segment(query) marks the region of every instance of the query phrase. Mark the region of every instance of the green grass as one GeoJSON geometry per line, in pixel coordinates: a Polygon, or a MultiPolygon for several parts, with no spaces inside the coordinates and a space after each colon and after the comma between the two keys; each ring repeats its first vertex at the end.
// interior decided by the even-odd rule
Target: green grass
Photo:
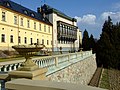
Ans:
{"type": "Polygon", "coordinates": [[[106,69],[104,69],[101,80],[100,87],[101,88],[109,89],[109,81],[108,74],[108,70],[106,69]]]}
{"type": "Polygon", "coordinates": [[[13,58],[0,58],[0,62],[4,62],[11,61],[24,59],[24,57],[15,57],[13,58]]]}
{"type": "MultiPolygon", "coordinates": [[[[14,57],[4,58],[0,58],[0,62],[5,62],[9,61],[20,60],[25,59],[25,58],[21,56],[18,56],[14,57]]],[[[33,58],[38,57],[43,57],[41,56],[33,56],[33,58]]]]}

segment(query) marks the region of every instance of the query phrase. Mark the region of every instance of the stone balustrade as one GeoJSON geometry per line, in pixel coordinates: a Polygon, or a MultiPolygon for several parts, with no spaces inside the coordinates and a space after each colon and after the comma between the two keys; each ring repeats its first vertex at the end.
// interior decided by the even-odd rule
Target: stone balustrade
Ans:
{"type": "Polygon", "coordinates": [[[10,71],[15,70],[21,66],[22,62],[17,63],[7,64],[6,65],[0,66],[0,72],[3,71],[1,72],[6,72],[10,71]]]}
{"type": "MultiPolygon", "coordinates": [[[[90,51],[78,52],[65,54],[57,55],[50,56],[38,57],[31,59],[41,68],[47,68],[48,70],[48,72],[46,74],[47,78],[49,78],[51,74],[52,74],[69,66],[73,65],[73,64],[83,60],[87,61],[84,59],[89,58],[95,54],[92,54],[92,53],[91,49],[90,51]]],[[[23,60],[18,60],[0,63],[0,72],[8,72],[14,70],[16,70],[19,66],[20,68],[21,64],[25,61],[25,59],[23,60]]]]}
{"type": "MultiPolygon", "coordinates": [[[[74,54],[74,53],[69,55],[68,54],[66,58],[64,55],[65,58],[64,59],[69,57],[70,59],[66,61],[62,60],[59,60],[63,62],[61,63],[59,63],[56,69],[56,67],[55,67],[48,71],[46,75],[47,76],[47,80],[51,81],[64,82],[69,83],[80,84],[87,85],[90,81],[92,77],[95,72],[97,67],[96,62],[96,57],[94,53],[93,55],[91,51],[87,51],[87,52],[78,53],[74,54]]],[[[58,58],[61,59],[63,58],[58,58]]]]}
{"type": "MultiPolygon", "coordinates": [[[[64,67],[68,65],[69,62],[69,65],[71,60],[71,63],[77,62],[77,58],[82,58],[80,60],[84,59],[85,58],[90,56],[91,54],[92,56],[92,51],[86,51],[84,52],[80,52],[65,54],[51,56],[47,56],[41,57],[33,58],[33,60],[39,67],[44,68],[48,68],[48,71],[49,75],[52,69],[62,65],[64,64],[64,67]]],[[[6,72],[10,71],[15,70],[19,67],[21,66],[21,64],[26,60],[16,60],[14,61],[9,61],[9,63],[5,62],[2,63],[1,61],[0,66],[0,72],[3,71],[1,72],[6,72]]]]}

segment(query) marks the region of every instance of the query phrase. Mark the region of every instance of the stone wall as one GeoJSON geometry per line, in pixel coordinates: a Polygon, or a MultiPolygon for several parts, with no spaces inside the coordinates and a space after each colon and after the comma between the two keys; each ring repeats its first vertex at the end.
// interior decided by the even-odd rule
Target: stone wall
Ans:
{"type": "Polygon", "coordinates": [[[96,59],[95,55],[93,55],[89,57],[84,59],[85,60],[82,60],[63,69],[56,72],[52,74],[47,76],[47,80],[51,81],[64,82],[71,83],[75,83],[80,84],[87,85],[91,79],[97,67],[96,65],[96,61],[95,59],[96,59]]]}

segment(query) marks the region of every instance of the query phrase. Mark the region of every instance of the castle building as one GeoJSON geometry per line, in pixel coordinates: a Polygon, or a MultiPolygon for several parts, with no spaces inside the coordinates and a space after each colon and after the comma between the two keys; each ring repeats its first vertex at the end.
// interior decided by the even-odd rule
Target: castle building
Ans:
{"type": "Polygon", "coordinates": [[[79,46],[82,42],[81,39],[82,41],[81,31],[78,29],[77,24],[77,20],[68,16],[60,11],[45,4],[42,6],[38,8],[37,12],[36,12],[18,4],[10,0],[0,0],[0,50],[10,50],[12,49],[11,46],[16,45],[26,45],[34,43],[38,43],[43,44],[48,48],[52,49],[54,51],[60,51],[60,48],[62,48],[62,51],[78,51],[79,47],[79,46]]]}
{"type": "Polygon", "coordinates": [[[53,51],[60,51],[60,48],[62,48],[62,51],[78,51],[79,47],[79,46],[82,42],[82,36],[81,36],[82,34],[80,30],[78,29],[77,24],[77,20],[74,18],[72,18],[68,16],[62,12],[56,9],[51,7],[48,5],[44,4],[44,5],[38,8],[38,13],[42,13],[44,17],[45,16],[53,25],[53,35],[52,39],[53,43],[53,51]]]}
{"type": "Polygon", "coordinates": [[[47,18],[45,18],[42,14],[31,10],[12,1],[8,0],[0,0],[0,50],[10,50],[12,49],[11,46],[16,45],[26,45],[39,42],[40,44],[44,44],[46,47],[51,48],[52,48],[52,25],[47,18]]]}

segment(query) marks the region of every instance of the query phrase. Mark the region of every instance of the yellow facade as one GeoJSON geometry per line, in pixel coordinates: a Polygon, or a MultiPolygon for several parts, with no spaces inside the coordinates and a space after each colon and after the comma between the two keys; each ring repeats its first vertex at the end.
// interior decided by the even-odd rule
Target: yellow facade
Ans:
{"type": "Polygon", "coordinates": [[[44,22],[40,21],[36,19],[20,13],[14,11],[4,7],[0,6],[0,38],[1,36],[0,43],[0,49],[11,49],[11,46],[16,45],[24,45],[31,44],[31,37],[32,39],[32,43],[37,43],[38,40],[41,45],[43,43],[46,47],[51,48],[52,48],[52,25],[50,25],[44,22]],[[13,40],[10,39],[14,38],[13,39],[13,40]],[[5,40],[2,39],[4,38],[5,40]],[[5,14],[5,18],[4,16],[5,14]],[[44,40],[44,44],[43,42],[44,40]]]}

